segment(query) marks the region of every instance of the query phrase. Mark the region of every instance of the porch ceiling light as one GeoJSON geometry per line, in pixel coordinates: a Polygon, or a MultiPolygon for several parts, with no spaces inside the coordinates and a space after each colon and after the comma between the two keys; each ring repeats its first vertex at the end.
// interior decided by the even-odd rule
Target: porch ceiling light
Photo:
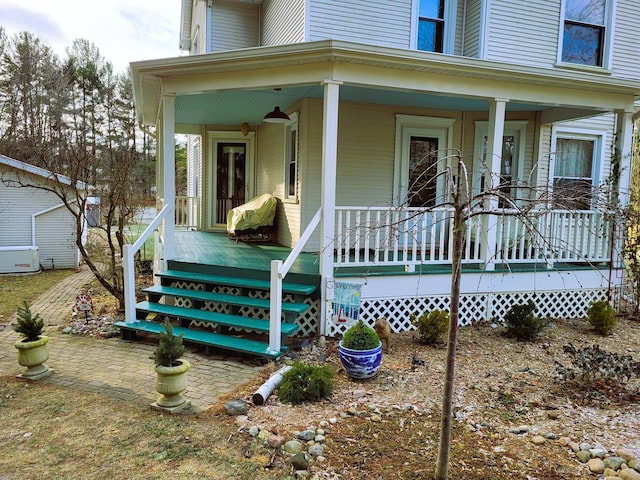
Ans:
{"type": "Polygon", "coordinates": [[[278,105],[278,92],[281,91],[281,88],[274,88],[276,96],[276,105],[273,111],[266,114],[264,118],[264,122],[271,123],[285,123],[290,121],[290,117],[286,113],[281,111],[278,105]]]}

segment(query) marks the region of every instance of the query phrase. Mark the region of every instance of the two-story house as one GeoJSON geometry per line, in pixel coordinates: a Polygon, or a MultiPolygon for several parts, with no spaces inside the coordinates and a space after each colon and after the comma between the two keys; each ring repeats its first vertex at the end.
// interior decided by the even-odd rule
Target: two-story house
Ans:
{"type": "MultiPolygon", "coordinates": [[[[615,297],[621,282],[621,226],[609,212],[627,202],[631,163],[634,102],[640,94],[640,54],[635,34],[640,5],[636,0],[387,0],[183,0],[180,44],[189,56],[136,62],[131,65],[139,120],[158,129],[158,202],[163,211],[151,228],[159,228],[156,273],[162,282],[136,310],[130,273],[126,330],[155,329],[143,321],[148,311],[178,317],[184,324],[240,326],[231,317],[252,316],[256,330],[271,331],[266,355],[278,356],[283,338],[295,332],[335,335],[344,331],[333,312],[343,290],[358,289],[360,317],[369,322],[386,315],[395,331],[411,329],[409,313],[448,308],[452,258],[450,193],[461,162],[465,197],[479,199],[468,207],[490,210],[469,220],[463,256],[461,323],[500,318],[512,304],[534,299],[540,314],[558,318],[583,316],[591,300],[615,297]],[[278,198],[273,245],[236,244],[226,238],[225,222],[228,210],[264,192],[278,198]],[[189,135],[189,198],[174,198],[174,135],[189,135]],[[229,277],[256,278],[254,286],[223,279],[229,277]],[[223,296],[248,294],[257,304],[223,296]],[[182,215],[187,211],[189,230],[180,230],[182,215]],[[312,285],[316,290],[294,289],[295,285],[312,285]],[[210,312],[193,316],[186,309],[210,312]],[[203,294],[183,293],[189,287],[203,294]],[[311,308],[294,310],[302,302],[311,308]],[[176,201],[181,215],[174,216],[176,201]]],[[[125,268],[132,263],[132,251],[125,260],[125,268]]]]}

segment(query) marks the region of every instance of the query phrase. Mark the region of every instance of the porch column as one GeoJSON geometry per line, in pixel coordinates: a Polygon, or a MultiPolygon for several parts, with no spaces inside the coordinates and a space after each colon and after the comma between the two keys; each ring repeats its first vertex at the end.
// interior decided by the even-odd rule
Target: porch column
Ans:
{"type": "Polygon", "coordinates": [[[174,95],[163,95],[162,100],[162,116],[161,121],[162,125],[163,185],[163,197],[164,205],[171,205],[171,212],[164,218],[164,257],[163,261],[165,269],[167,260],[175,258],[175,216],[174,212],[175,204],[175,99],[174,95]]]}
{"type": "MultiPolygon", "coordinates": [[[[617,198],[617,203],[620,208],[626,208],[629,202],[633,145],[633,111],[616,111],[616,127],[615,150],[619,164],[619,176],[617,180],[617,191],[613,193],[617,198]]],[[[623,268],[623,260],[622,251],[624,246],[625,236],[625,221],[620,215],[616,215],[614,220],[615,222],[611,233],[615,235],[615,241],[613,244],[612,261],[615,268],[623,268]]]]}
{"type": "Polygon", "coordinates": [[[321,303],[320,334],[325,335],[327,331],[328,321],[331,317],[331,310],[334,293],[332,285],[333,279],[333,258],[335,235],[336,178],[338,127],[339,89],[340,82],[326,79],[323,83],[324,89],[323,118],[322,159],[321,200],[322,216],[320,233],[321,237],[320,272],[322,284],[321,288],[321,303]]]}
{"type": "MultiPolygon", "coordinates": [[[[488,135],[487,140],[486,163],[489,169],[489,179],[485,178],[485,184],[490,188],[492,193],[496,191],[500,182],[504,128],[505,112],[508,99],[496,98],[489,101],[488,135]]],[[[485,215],[484,228],[484,237],[486,241],[484,252],[485,270],[492,271],[495,269],[495,265],[497,230],[497,216],[492,213],[485,215]]],[[[485,203],[487,212],[495,212],[498,208],[498,195],[491,195],[485,203]]]]}

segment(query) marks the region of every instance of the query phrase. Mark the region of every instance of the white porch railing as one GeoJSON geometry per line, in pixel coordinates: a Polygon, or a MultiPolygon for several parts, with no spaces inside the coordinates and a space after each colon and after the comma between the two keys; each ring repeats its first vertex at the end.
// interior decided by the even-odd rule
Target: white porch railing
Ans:
{"type": "Polygon", "coordinates": [[[199,225],[199,197],[181,196],[176,196],[175,201],[175,224],[176,228],[183,228],[188,229],[193,228],[197,229],[199,225]]]}
{"type": "Polygon", "coordinates": [[[321,208],[316,213],[305,230],[293,249],[283,263],[281,260],[272,260],[270,274],[270,311],[269,350],[275,352],[280,351],[281,347],[282,296],[282,286],[284,278],[319,224],[321,219],[321,208]]]}
{"type": "Polygon", "coordinates": [[[131,323],[136,321],[135,308],[136,301],[135,292],[135,274],[134,259],[135,253],[139,251],[142,246],[155,230],[160,227],[162,221],[173,209],[173,205],[167,203],[134,243],[133,245],[127,244],[123,246],[123,259],[122,263],[123,271],[123,281],[125,304],[125,322],[131,323]]]}
{"type": "MultiPolygon", "coordinates": [[[[610,260],[611,220],[603,213],[591,211],[542,210],[529,212],[525,219],[515,210],[502,210],[496,216],[496,238],[494,248],[488,248],[486,225],[493,223],[484,221],[489,214],[476,216],[469,221],[462,263],[487,263],[489,251],[495,252],[494,263],[526,263],[543,262],[551,266],[555,262],[601,262],[610,260]]],[[[355,207],[336,207],[336,266],[380,266],[403,265],[410,270],[417,265],[451,264],[453,239],[452,209],[443,208],[426,210],[421,208],[355,207]]]]}

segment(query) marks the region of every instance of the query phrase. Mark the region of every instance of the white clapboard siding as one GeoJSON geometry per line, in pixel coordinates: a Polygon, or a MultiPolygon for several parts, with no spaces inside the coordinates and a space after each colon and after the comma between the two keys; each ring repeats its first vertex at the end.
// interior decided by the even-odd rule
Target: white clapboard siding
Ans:
{"type": "Polygon", "coordinates": [[[242,2],[214,2],[211,18],[211,50],[214,52],[244,48],[255,47],[259,45],[259,5],[242,2]]]}
{"type": "Polygon", "coordinates": [[[280,199],[276,213],[275,224],[275,240],[279,243],[286,246],[293,246],[299,236],[300,214],[299,204],[284,200],[284,176],[285,168],[284,161],[285,157],[284,150],[284,130],[282,125],[265,123],[260,127],[259,136],[260,140],[257,144],[257,153],[258,163],[256,171],[256,190],[258,194],[271,193],[280,199]]]}
{"type": "Polygon", "coordinates": [[[262,2],[261,19],[261,41],[264,46],[298,43],[305,41],[305,4],[304,0],[266,0],[262,2]]]}
{"type": "Polygon", "coordinates": [[[40,263],[44,269],[59,268],[75,268],[78,266],[77,257],[77,249],[75,245],[75,221],[64,206],[41,215],[36,218],[36,244],[39,248],[40,263]]]}
{"type": "Polygon", "coordinates": [[[547,67],[551,67],[557,60],[558,37],[560,12],[560,0],[539,2],[532,2],[528,0],[494,0],[490,2],[489,19],[489,28],[487,34],[486,59],[490,60],[547,67]]]}
{"type": "Polygon", "coordinates": [[[333,39],[373,45],[407,49],[411,48],[410,37],[412,21],[411,0],[354,0],[350,1],[338,0],[314,0],[310,2],[309,15],[309,41],[333,39]]]}
{"type": "MultiPolygon", "coordinates": [[[[0,182],[0,246],[4,247],[13,246],[29,246],[33,244],[32,229],[32,221],[33,215],[45,211],[62,203],[60,199],[52,193],[41,189],[25,187],[16,188],[7,186],[4,182],[0,182]]],[[[53,258],[56,268],[72,268],[77,267],[77,250],[74,244],[75,240],[75,224],[72,216],[64,206],[36,216],[36,244],[39,248],[41,258],[53,258]]],[[[0,171],[4,180],[16,180],[18,176],[13,168],[0,171]]],[[[32,183],[43,183],[40,177],[29,177],[28,181],[32,183]]],[[[26,173],[22,172],[20,177],[24,178],[26,173]]],[[[46,266],[52,266],[50,261],[46,266]]]]}
{"type": "Polygon", "coordinates": [[[638,29],[640,14],[640,2],[637,0],[618,0],[617,5],[615,19],[615,35],[613,55],[613,76],[638,80],[640,77],[640,70],[637,65],[640,65],[640,49],[638,46],[638,29]]]}
{"type": "MultiPolygon", "coordinates": [[[[459,27],[463,22],[459,22],[457,30],[464,33],[462,49],[462,55],[476,58],[480,58],[480,43],[482,31],[481,27],[482,23],[482,0],[470,0],[466,2],[466,9],[465,15],[461,14],[459,18],[464,18],[464,28],[459,27]]],[[[465,2],[459,2],[459,5],[463,5],[465,2]]]]}

